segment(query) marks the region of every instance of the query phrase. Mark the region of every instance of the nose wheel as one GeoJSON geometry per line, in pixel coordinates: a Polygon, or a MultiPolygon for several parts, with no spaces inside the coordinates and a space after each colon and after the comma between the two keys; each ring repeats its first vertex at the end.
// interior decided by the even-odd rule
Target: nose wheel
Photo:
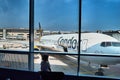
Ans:
{"type": "Polygon", "coordinates": [[[102,68],[98,68],[98,71],[94,73],[96,74],[94,75],[100,76],[104,76],[103,70],[104,71],[102,68]]]}

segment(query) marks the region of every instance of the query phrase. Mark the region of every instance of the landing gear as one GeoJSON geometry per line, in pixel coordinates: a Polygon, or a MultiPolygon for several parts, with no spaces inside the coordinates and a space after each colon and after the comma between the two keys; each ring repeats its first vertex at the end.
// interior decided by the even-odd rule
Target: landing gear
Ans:
{"type": "Polygon", "coordinates": [[[102,68],[98,68],[98,71],[94,73],[96,74],[94,75],[100,76],[104,76],[103,70],[104,71],[102,68]]]}

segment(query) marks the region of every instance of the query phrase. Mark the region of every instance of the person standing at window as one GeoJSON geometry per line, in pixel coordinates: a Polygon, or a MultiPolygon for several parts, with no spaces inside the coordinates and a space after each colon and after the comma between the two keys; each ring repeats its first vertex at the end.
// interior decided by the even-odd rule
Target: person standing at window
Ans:
{"type": "Polygon", "coordinates": [[[99,68],[97,72],[94,74],[100,76],[104,76],[103,69],[101,68],[99,68]]]}
{"type": "Polygon", "coordinates": [[[41,67],[41,71],[44,71],[51,72],[50,64],[48,60],[48,57],[50,57],[46,54],[42,55],[40,56],[42,56],[41,67]]]}

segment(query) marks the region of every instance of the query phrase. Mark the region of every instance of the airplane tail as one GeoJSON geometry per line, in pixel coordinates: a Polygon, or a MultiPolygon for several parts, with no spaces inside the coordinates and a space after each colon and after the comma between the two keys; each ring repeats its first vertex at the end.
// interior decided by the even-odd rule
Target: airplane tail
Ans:
{"type": "Polygon", "coordinates": [[[43,34],[43,28],[42,30],[41,25],[39,21],[39,34],[40,32],[39,40],[39,42],[43,34]]]}
{"type": "MultiPolygon", "coordinates": [[[[38,29],[39,35],[39,44],[41,39],[41,38],[43,35],[43,28],[42,30],[41,25],[39,21],[39,31],[38,29]]],[[[35,45],[34,48],[34,50],[39,51],[41,49],[39,47],[35,45]]]]}

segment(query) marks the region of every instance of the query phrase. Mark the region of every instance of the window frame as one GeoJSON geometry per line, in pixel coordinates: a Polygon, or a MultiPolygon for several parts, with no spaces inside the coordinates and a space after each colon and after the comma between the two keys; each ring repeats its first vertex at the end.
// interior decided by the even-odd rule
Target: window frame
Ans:
{"type": "MultiPolygon", "coordinates": [[[[41,52],[34,52],[34,0],[29,0],[29,35],[30,33],[29,38],[29,51],[14,51],[10,50],[12,51],[4,50],[0,50],[0,52],[9,53],[13,53],[17,52],[19,54],[25,54],[23,53],[28,54],[29,58],[28,63],[29,61],[29,65],[27,66],[29,66],[29,70],[32,71],[34,70],[34,59],[33,61],[34,57],[33,58],[34,54],[34,53],[37,54],[35,53],[39,53],[43,54],[47,52],[45,52],[39,51],[41,52]]],[[[79,38],[78,43],[78,54],[72,54],[70,53],[66,55],[78,55],[78,62],[77,75],[75,76],[81,76],[81,77],[83,76],[79,74],[80,72],[80,56],[95,56],[110,57],[120,57],[120,56],[116,55],[117,56],[113,55],[98,55],[84,54],[80,54],[80,50],[81,46],[80,48],[81,33],[81,24],[82,18],[81,20],[82,13],[81,15],[82,11],[82,0],[79,0],[79,4],[78,2],[79,6],[79,12],[78,10],[79,14],[79,18],[78,23],[79,21],[78,28],[78,33],[79,31],[78,40],[79,38]]],[[[65,53],[59,54],[55,52],[51,52],[47,51],[51,54],[63,55],[67,54],[65,53]]],[[[98,78],[102,78],[103,80],[103,77],[94,76],[98,78]]],[[[89,76],[87,76],[85,77],[89,77],[89,76]]],[[[90,76],[90,78],[91,77],[93,76],[90,76]]]]}

